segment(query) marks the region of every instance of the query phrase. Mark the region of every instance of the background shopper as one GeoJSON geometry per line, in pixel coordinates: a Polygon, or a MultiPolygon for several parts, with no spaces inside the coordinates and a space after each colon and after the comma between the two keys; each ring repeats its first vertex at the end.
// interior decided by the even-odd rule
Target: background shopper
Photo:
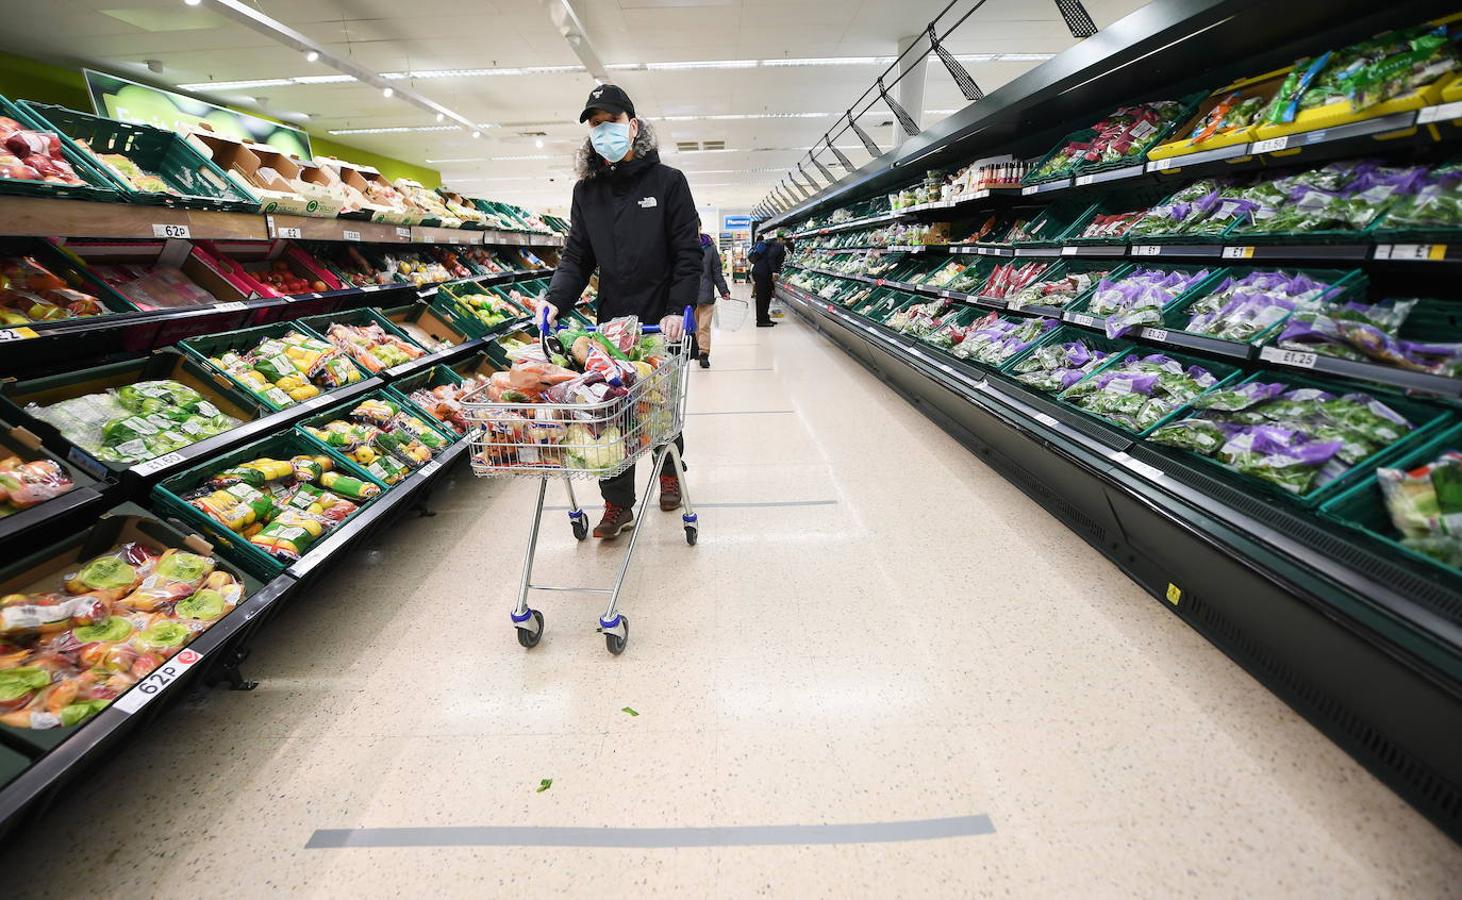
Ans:
{"type": "Polygon", "coordinates": [[[759,241],[752,250],[750,257],[753,263],[752,270],[757,327],[773,327],[776,323],[770,319],[770,305],[774,290],[773,276],[781,271],[785,260],[786,251],[780,240],[780,235],[759,241]]]}
{"type": "MultiPolygon", "coordinates": [[[[704,264],[703,251],[697,237],[699,220],[687,181],[682,172],[660,163],[654,128],[635,116],[634,103],[620,87],[606,84],[591,91],[579,120],[590,125],[589,137],[579,152],[576,165],[577,182],[573,190],[571,228],[544,304],[552,321],[575,306],[595,269],[599,270],[598,321],[636,314],[642,323],[659,323],[668,341],[679,341],[683,334],[683,309],[696,304],[704,264]]],[[[593,534],[600,539],[611,539],[634,525],[635,469],[633,465],[621,475],[599,482],[606,509],[593,534]]],[[[681,506],[681,488],[673,465],[667,457],[661,473],[660,507],[668,512],[681,506]]]]}
{"type": "Polygon", "coordinates": [[[704,259],[696,310],[696,337],[700,366],[708,369],[710,365],[711,329],[717,292],[724,299],[730,299],[730,292],[724,279],[722,260],[718,249],[710,236],[702,231],[700,238],[704,259]]]}

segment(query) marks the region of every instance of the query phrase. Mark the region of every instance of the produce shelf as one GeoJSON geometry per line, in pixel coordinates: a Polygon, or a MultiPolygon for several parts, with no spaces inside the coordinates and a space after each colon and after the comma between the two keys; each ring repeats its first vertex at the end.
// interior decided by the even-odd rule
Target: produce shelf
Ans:
{"type": "Polygon", "coordinates": [[[0,220],[5,221],[5,234],[45,237],[155,238],[253,240],[269,240],[264,217],[253,213],[213,211],[33,197],[0,196],[0,220]]]}
{"type": "Polygon", "coordinates": [[[1350,360],[1318,353],[1264,346],[1258,349],[1258,358],[1271,365],[1289,369],[1298,369],[1377,383],[1407,390],[1447,397],[1462,398],[1462,379],[1404,369],[1369,361],[1350,360]]]}

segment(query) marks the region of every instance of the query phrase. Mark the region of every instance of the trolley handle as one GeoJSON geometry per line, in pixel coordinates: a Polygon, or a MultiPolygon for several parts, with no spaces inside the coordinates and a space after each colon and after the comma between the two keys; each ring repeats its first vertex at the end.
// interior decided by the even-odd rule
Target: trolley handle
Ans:
{"type": "MultiPolygon", "coordinates": [[[[695,329],[695,320],[692,306],[687,305],[684,310],[683,317],[683,326],[686,334],[692,334],[695,329]]],[[[547,336],[550,331],[547,306],[540,307],[538,326],[541,336],[547,336]]],[[[661,332],[660,325],[642,325],[640,329],[643,334],[656,334],[661,332]]],[[[598,330],[598,326],[592,324],[581,328],[584,330],[593,332],[598,330]]],[[[560,331],[569,327],[560,322],[555,322],[556,330],[560,331]]]]}

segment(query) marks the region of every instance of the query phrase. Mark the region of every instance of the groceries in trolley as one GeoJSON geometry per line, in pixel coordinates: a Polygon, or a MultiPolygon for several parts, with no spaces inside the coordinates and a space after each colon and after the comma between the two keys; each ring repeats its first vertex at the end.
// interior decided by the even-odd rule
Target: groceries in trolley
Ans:
{"type": "Polygon", "coordinates": [[[215,559],[179,549],[156,549],[137,542],[126,542],[57,576],[53,575],[21,591],[0,596],[0,725],[26,729],[68,728],[88,719],[157,668],[238,604],[244,587],[231,573],[216,568],[215,559]]]}
{"type": "Polygon", "coordinates": [[[289,460],[259,458],[220,470],[183,500],[278,560],[294,562],[325,534],[357,512],[361,503],[380,494],[379,485],[335,471],[335,464],[329,456],[298,455],[289,460]]]}
{"type": "Polygon", "coordinates": [[[492,405],[477,412],[483,431],[479,463],[492,467],[566,468],[581,471],[610,471],[652,443],[651,436],[666,430],[672,417],[661,376],[668,362],[665,343],[659,334],[642,335],[638,317],[630,316],[611,320],[594,329],[571,327],[545,337],[542,343],[510,351],[514,362],[510,370],[494,373],[476,399],[492,405]]]}

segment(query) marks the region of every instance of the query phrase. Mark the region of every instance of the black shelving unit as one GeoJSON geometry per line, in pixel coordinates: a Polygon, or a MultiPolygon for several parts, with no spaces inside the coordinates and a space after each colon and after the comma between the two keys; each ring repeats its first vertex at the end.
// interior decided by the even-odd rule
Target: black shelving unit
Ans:
{"type": "MultiPolygon", "coordinates": [[[[1151,593],[1156,602],[1203,634],[1454,837],[1462,838],[1462,594],[1462,574],[1452,578],[1195,456],[1149,443],[986,367],[957,358],[803,290],[783,278],[777,293],[788,306],[954,435],[1151,593]]],[[[1445,3],[1403,2],[1387,6],[1310,0],[1278,6],[1245,0],[1159,0],[758,226],[824,234],[799,223],[921,181],[926,168],[949,168],[992,153],[1039,157],[1076,122],[1089,121],[1120,104],[1165,96],[1179,96],[1289,64],[1299,57],[1455,12],[1445,3]]],[[[836,226],[846,229],[899,218],[962,221],[1016,204],[1029,208],[1131,188],[1173,190],[1199,178],[1389,154],[1440,160],[1456,152],[1462,103],[1447,103],[1333,127],[1057,180],[1011,192],[983,192],[836,226]]],[[[1413,275],[1454,295],[1452,265],[1462,259],[1462,244],[1361,235],[1336,241],[1237,235],[1213,242],[1144,239],[1012,247],[994,243],[946,246],[948,254],[1187,263],[1202,267],[1327,265],[1366,270],[1374,283],[1403,284],[1413,275]]],[[[1283,348],[1211,339],[1158,324],[1134,329],[1124,338],[1157,353],[1169,347],[1255,372],[1301,372],[1334,378],[1336,387],[1374,385],[1414,392],[1435,406],[1462,412],[1462,380],[1283,348]]],[[[998,310],[1003,301],[827,270],[810,254],[805,272],[998,310]]],[[[1033,307],[1019,314],[1053,317],[1099,333],[1101,318],[1069,309],[1033,307]]]]}

